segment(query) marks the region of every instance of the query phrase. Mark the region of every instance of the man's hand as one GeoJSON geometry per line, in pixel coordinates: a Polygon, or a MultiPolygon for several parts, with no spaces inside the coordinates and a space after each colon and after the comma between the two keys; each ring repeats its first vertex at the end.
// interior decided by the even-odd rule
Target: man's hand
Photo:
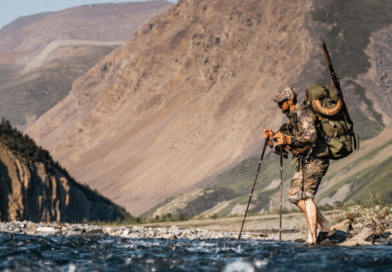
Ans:
{"type": "Polygon", "coordinates": [[[268,142],[270,147],[273,148],[273,144],[272,140],[275,134],[271,129],[266,129],[263,131],[264,137],[266,140],[268,137],[269,141],[268,142]]]}
{"type": "Polygon", "coordinates": [[[279,132],[277,133],[273,136],[274,140],[276,140],[276,145],[291,145],[292,143],[292,137],[290,136],[284,135],[283,133],[279,132]]]}
{"type": "Polygon", "coordinates": [[[264,137],[265,139],[270,138],[271,140],[274,136],[276,134],[270,129],[266,129],[263,131],[264,137]]]}

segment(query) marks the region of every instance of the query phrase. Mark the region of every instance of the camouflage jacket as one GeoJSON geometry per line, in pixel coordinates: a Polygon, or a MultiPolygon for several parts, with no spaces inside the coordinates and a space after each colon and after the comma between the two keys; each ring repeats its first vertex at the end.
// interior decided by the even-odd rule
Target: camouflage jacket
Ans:
{"type": "Polygon", "coordinates": [[[316,116],[308,106],[300,104],[297,104],[294,110],[290,113],[288,115],[289,120],[288,127],[290,134],[294,136],[295,140],[294,147],[306,147],[304,146],[314,147],[319,141],[319,137],[316,120],[316,116]]]}

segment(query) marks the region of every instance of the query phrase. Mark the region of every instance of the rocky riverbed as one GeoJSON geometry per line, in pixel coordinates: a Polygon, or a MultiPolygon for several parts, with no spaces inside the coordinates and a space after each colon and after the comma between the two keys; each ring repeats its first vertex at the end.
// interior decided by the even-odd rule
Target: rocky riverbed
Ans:
{"type": "Polygon", "coordinates": [[[381,244],[392,245],[392,208],[388,207],[384,207],[379,205],[369,208],[358,205],[356,206],[352,206],[343,211],[336,221],[340,221],[340,223],[334,225],[334,228],[342,232],[347,233],[347,238],[339,245],[344,246],[351,246],[366,245],[381,244]]]}
{"type": "MultiPolygon", "coordinates": [[[[209,231],[205,229],[194,228],[190,229],[181,229],[173,224],[171,227],[149,227],[136,225],[131,227],[121,226],[102,226],[86,224],[50,223],[35,223],[27,221],[13,221],[11,222],[4,222],[0,223],[0,232],[9,233],[13,233],[31,235],[55,235],[53,236],[63,235],[67,236],[74,235],[106,235],[118,237],[137,239],[146,239],[150,238],[159,239],[187,239],[191,240],[200,239],[237,239],[238,235],[238,232],[227,232],[209,231]]],[[[243,239],[263,239],[267,235],[245,232],[241,234],[243,239]]]]}
{"type": "MultiPolygon", "coordinates": [[[[190,240],[217,239],[226,239],[233,240],[238,238],[239,230],[238,226],[242,218],[225,218],[218,220],[208,220],[198,221],[194,220],[183,222],[169,222],[146,225],[118,226],[108,226],[85,224],[53,223],[35,223],[27,221],[0,222],[0,232],[30,235],[42,235],[65,236],[80,235],[84,236],[97,235],[104,235],[134,239],[186,239],[190,240]]],[[[353,206],[343,211],[326,213],[327,217],[340,223],[333,225],[337,232],[324,240],[321,244],[326,246],[331,245],[351,246],[381,244],[392,245],[392,208],[377,206],[373,208],[365,208],[361,206],[353,206]]],[[[278,231],[270,226],[276,226],[277,216],[260,216],[248,218],[248,225],[242,233],[241,239],[248,240],[278,240],[278,231]],[[259,226],[258,230],[255,226],[259,226]]],[[[307,236],[306,224],[302,214],[284,215],[283,240],[300,242],[305,240],[307,236]]]]}

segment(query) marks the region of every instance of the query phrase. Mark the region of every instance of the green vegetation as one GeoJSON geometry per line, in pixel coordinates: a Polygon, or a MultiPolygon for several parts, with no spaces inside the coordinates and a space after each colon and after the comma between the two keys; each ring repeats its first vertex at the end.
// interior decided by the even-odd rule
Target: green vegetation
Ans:
{"type": "MultiPolygon", "coordinates": [[[[228,216],[234,206],[238,204],[242,205],[247,204],[252,187],[259,161],[259,157],[252,157],[242,161],[236,166],[230,170],[221,174],[218,179],[222,181],[218,186],[212,187],[205,187],[204,194],[189,202],[185,208],[177,210],[177,215],[182,215],[187,218],[191,218],[207,210],[212,208],[219,203],[223,201],[231,201],[228,206],[217,212],[216,216],[221,217],[228,216]]],[[[252,207],[249,211],[250,214],[256,214],[262,209],[268,209],[269,205],[270,196],[278,191],[278,187],[270,190],[262,191],[274,180],[280,179],[279,156],[271,152],[265,155],[256,184],[252,201],[252,207]]],[[[290,160],[284,160],[284,180],[290,180],[295,167],[290,164],[290,160]]]]}
{"type": "MultiPolygon", "coordinates": [[[[235,192],[240,195],[249,194],[251,190],[260,158],[258,157],[251,157],[242,161],[230,170],[222,174],[219,178],[221,182],[219,186],[226,186],[235,192]]],[[[255,187],[255,191],[266,188],[270,183],[272,181],[280,178],[280,172],[279,156],[271,152],[266,154],[261,166],[257,182],[255,187]]],[[[294,167],[290,165],[290,160],[284,160],[284,165],[283,180],[290,179],[293,173],[294,167]]]]}
{"type": "Polygon", "coordinates": [[[37,147],[34,141],[26,135],[24,135],[17,130],[12,127],[9,121],[2,118],[2,121],[0,125],[0,133],[1,145],[10,151],[14,155],[27,164],[30,165],[33,163],[38,162],[43,163],[47,167],[49,167],[54,163],[48,151],[45,150],[41,147],[37,147]]]}
{"type": "Polygon", "coordinates": [[[375,193],[369,189],[366,199],[365,197],[366,201],[357,199],[359,200],[343,205],[343,211],[340,216],[336,217],[332,223],[336,224],[348,219],[352,222],[358,221],[358,219],[365,218],[373,217],[379,220],[383,220],[387,216],[390,214],[390,209],[392,206],[387,204],[379,193],[375,193]]]}
{"type": "Polygon", "coordinates": [[[386,160],[378,164],[368,168],[354,176],[351,180],[353,180],[353,184],[351,187],[352,189],[348,195],[347,194],[346,200],[351,199],[355,201],[358,200],[366,199],[366,192],[370,190],[374,191],[375,194],[380,194],[385,202],[392,203],[392,161],[390,160],[386,160]]]}
{"type": "Polygon", "coordinates": [[[85,224],[94,225],[101,225],[122,226],[127,225],[144,224],[148,224],[164,222],[179,222],[188,220],[189,219],[182,215],[178,217],[174,216],[169,213],[164,215],[152,217],[153,216],[147,217],[134,217],[128,214],[126,214],[124,218],[120,218],[115,221],[110,222],[104,221],[91,221],[85,220],[84,222],[85,224]]]}
{"type": "MultiPolygon", "coordinates": [[[[319,195],[317,199],[321,199],[324,197],[330,197],[342,187],[342,186],[351,182],[351,186],[350,193],[348,194],[343,202],[346,202],[350,200],[355,201],[362,199],[366,199],[368,191],[371,190],[382,195],[382,197],[386,203],[392,203],[392,162],[391,157],[386,157],[377,164],[375,165],[371,165],[363,169],[352,176],[350,176],[334,186],[327,191],[319,195]]],[[[373,159],[379,152],[392,145],[392,141],[390,141],[374,149],[365,156],[360,158],[357,160],[352,162],[335,174],[337,175],[346,172],[355,167],[364,161],[373,159]]],[[[324,181],[327,182],[335,177],[333,176],[324,181]]]]}
{"type": "Polygon", "coordinates": [[[186,207],[178,211],[178,214],[186,218],[191,218],[207,210],[213,208],[217,204],[222,201],[234,199],[237,195],[232,189],[219,187],[213,189],[209,188],[205,188],[204,194],[189,202],[186,207]]]}
{"type": "MultiPolygon", "coordinates": [[[[363,176],[367,173],[372,173],[378,180],[377,176],[383,173],[377,172],[377,166],[369,166],[358,173],[343,180],[329,189],[317,195],[316,199],[321,199],[327,197],[331,197],[343,186],[358,179],[357,184],[360,184],[362,182],[367,184],[373,188],[375,184],[374,185],[374,180],[368,180],[364,178],[370,178],[363,176]]],[[[364,156],[352,161],[344,167],[338,171],[334,173],[327,173],[327,177],[323,179],[323,183],[327,183],[341,175],[348,172],[350,169],[354,169],[358,167],[362,162],[368,161],[372,159],[381,151],[392,144],[392,140],[384,144],[375,148],[364,156]]],[[[392,185],[391,174],[390,178],[387,178],[384,183],[388,186],[392,185]]],[[[338,161],[332,161],[331,164],[338,164],[342,162],[338,161]]],[[[357,188],[354,193],[361,191],[360,188],[357,188]]],[[[388,158],[385,158],[385,161],[388,162],[388,158]]],[[[390,191],[388,187],[387,192],[390,191]]],[[[387,175],[388,171],[384,176],[387,175]]]]}

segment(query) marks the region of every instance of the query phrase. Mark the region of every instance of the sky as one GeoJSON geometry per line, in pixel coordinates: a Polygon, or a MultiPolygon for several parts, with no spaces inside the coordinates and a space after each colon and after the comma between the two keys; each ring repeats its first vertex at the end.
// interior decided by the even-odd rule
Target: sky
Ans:
{"type": "MultiPolygon", "coordinates": [[[[0,30],[4,25],[8,24],[19,17],[29,15],[45,12],[54,11],[58,11],[73,7],[78,6],[89,4],[108,3],[136,2],[147,1],[145,0],[0,0],[0,30]]],[[[178,0],[166,0],[166,1],[174,3],[178,0]]]]}

